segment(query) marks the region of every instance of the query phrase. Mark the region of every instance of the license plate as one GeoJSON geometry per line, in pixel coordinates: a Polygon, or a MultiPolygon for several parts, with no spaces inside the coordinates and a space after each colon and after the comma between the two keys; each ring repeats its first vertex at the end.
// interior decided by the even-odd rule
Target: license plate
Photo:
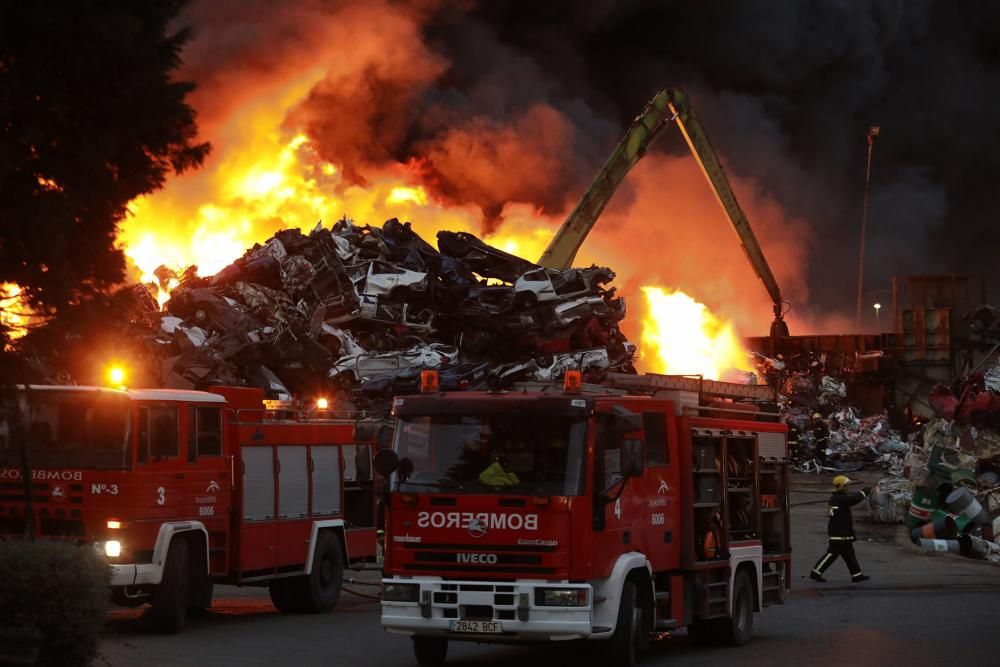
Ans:
{"type": "Polygon", "coordinates": [[[450,630],[453,632],[490,634],[497,633],[502,633],[502,623],[497,621],[482,621],[460,620],[450,621],[450,630]]]}

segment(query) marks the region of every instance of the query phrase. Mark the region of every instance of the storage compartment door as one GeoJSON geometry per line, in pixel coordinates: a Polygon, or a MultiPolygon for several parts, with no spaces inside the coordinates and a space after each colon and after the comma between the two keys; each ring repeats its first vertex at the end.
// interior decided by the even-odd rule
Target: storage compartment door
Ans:
{"type": "Polygon", "coordinates": [[[314,516],[324,516],[336,514],[340,514],[342,489],[340,453],[340,446],[313,446],[310,451],[313,463],[312,480],[313,497],[312,512],[314,516]]]}

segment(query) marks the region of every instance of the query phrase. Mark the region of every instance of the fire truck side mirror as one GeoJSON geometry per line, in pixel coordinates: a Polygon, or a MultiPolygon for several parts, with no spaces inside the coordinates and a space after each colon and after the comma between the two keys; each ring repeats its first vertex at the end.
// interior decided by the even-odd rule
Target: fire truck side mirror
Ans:
{"type": "Polygon", "coordinates": [[[400,461],[397,453],[391,449],[381,449],[376,452],[373,460],[373,464],[376,471],[383,477],[388,478],[398,469],[400,461]]]}

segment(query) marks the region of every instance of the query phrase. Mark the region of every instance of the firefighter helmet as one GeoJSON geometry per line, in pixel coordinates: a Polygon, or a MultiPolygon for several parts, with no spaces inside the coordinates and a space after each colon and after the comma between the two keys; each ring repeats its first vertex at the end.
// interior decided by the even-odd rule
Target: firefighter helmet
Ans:
{"type": "Polygon", "coordinates": [[[845,488],[848,484],[854,483],[854,480],[849,479],[846,475],[836,475],[833,480],[833,487],[837,490],[841,490],[845,488]]]}

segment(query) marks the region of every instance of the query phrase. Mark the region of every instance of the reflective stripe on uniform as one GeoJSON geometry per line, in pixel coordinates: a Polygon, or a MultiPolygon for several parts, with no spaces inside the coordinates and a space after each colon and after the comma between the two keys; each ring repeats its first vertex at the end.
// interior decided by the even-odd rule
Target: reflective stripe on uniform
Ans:
{"type": "Polygon", "coordinates": [[[830,560],[836,556],[833,554],[827,553],[819,563],[813,570],[816,574],[822,574],[830,560]]]}

